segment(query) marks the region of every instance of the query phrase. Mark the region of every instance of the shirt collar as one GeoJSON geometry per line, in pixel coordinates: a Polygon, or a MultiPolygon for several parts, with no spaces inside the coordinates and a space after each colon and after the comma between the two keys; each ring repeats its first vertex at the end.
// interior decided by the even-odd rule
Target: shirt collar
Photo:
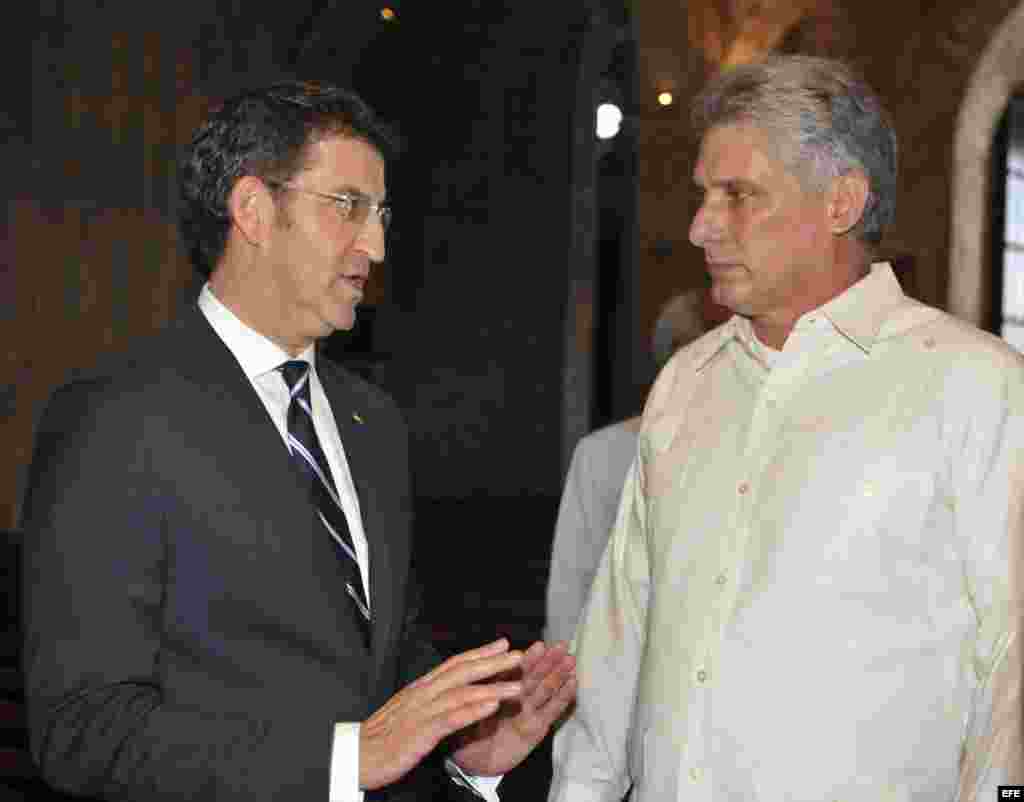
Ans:
{"type": "Polygon", "coordinates": [[[203,286],[198,299],[198,306],[222,340],[235,357],[250,381],[260,376],[275,370],[285,362],[294,358],[307,361],[314,367],[315,345],[311,344],[297,357],[293,357],[278,345],[243,322],[216,297],[208,283],[203,286]]]}
{"type": "Polygon", "coordinates": [[[904,295],[889,263],[881,262],[872,265],[870,273],[838,296],[825,304],[819,310],[833,325],[836,329],[866,352],[870,352],[884,322],[904,300],[904,295]]]}
{"type": "MultiPolygon", "coordinates": [[[[800,321],[820,313],[825,316],[838,331],[866,352],[870,352],[884,322],[904,299],[904,295],[888,261],[872,264],[870,273],[843,292],[820,307],[805,314],[800,321]]],[[[758,353],[758,346],[749,320],[739,315],[733,315],[730,319],[694,345],[694,368],[699,371],[731,340],[736,339],[753,353],[758,353]]]]}

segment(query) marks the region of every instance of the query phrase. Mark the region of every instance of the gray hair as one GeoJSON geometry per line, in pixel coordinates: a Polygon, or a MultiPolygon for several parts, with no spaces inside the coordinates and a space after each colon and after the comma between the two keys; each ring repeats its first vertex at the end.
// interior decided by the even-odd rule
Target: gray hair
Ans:
{"type": "Polygon", "coordinates": [[[751,124],[765,131],[779,149],[783,162],[808,185],[823,189],[829,180],[852,170],[861,170],[869,180],[870,192],[863,215],[854,232],[860,240],[875,245],[881,241],[885,228],[892,223],[895,214],[897,173],[897,139],[891,120],[874,91],[850,68],[841,62],[815,57],[778,55],[726,70],[711,81],[692,104],[692,122],[697,135],[702,137],[713,127],[734,124],[751,124]]]}

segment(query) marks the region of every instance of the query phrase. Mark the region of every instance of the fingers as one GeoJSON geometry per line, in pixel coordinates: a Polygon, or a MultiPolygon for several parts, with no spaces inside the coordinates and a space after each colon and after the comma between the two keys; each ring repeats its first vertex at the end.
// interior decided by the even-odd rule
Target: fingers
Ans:
{"type": "Polygon", "coordinates": [[[572,674],[539,707],[546,728],[563,715],[575,701],[577,689],[577,680],[575,674],[572,674]]]}
{"type": "Polygon", "coordinates": [[[469,661],[498,655],[509,651],[509,640],[503,637],[479,647],[462,652],[451,657],[444,661],[439,668],[448,665],[454,665],[469,661]]]}
{"type": "Polygon", "coordinates": [[[540,684],[552,675],[562,676],[567,670],[571,673],[575,666],[575,661],[568,653],[566,644],[562,641],[548,647],[539,641],[532,645],[524,655],[521,667],[523,672],[524,695],[528,695],[534,692],[540,684]]]}
{"type": "MultiPolygon", "coordinates": [[[[520,652],[510,652],[508,639],[502,638],[487,644],[452,656],[426,674],[416,680],[412,685],[420,685],[434,682],[443,675],[447,674],[451,677],[451,671],[473,665],[476,672],[481,672],[481,678],[515,667],[520,663],[522,656],[520,652]],[[494,665],[501,665],[506,667],[491,671],[494,665]],[[493,662],[496,657],[498,662],[493,662]]],[[[459,672],[458,677],[464,676],[459,672]]]]}
{"type": "Polygon", "coordinates": [[[524,677],[530,675],[534,670],[538,663],[544,659],[552,649],[541,641],[535,641],[527,650],[523,656],[521,667],[524,677]]]}
{"type": "Polygon", "coordinates": [[[428,710],[426,718],[428,722],[437,722],[442,739],[456,730],[469,725],[497,710],[502,702],[518,698],[521,694],[521,685],[515,682],[497,682],[484,685],[471,685],[454,689],[436,698],[428,710]],[[480,709],[487,711],[479,714],[480,709]]]}
{"type": "Polygon", "coordinates": [[[408,771],[444,738],[495,713],[503,702],[519,698],[524,690],[522,681],[493,681],[498,677],[517,668],[525,656],[519,651],[510,651],[507,639],[502,639],[450,658],[432,671],[416,680],[393,696],[362,725],[360,732],[360,787],[371,789],[391,783],[408,771]]]}
{"type": "Polygon", "coordinates": [[[566,644],[559,643],[542,650],[534,651],[535,644],[529,649],[524,657],[524,666],[529,665],[529,669],[524,669],[522,704],[525,709],[537,712],[545,724],[554,721],[575,697],[576,686],[575,675],[575,658],[568,654],[566,644]]]}

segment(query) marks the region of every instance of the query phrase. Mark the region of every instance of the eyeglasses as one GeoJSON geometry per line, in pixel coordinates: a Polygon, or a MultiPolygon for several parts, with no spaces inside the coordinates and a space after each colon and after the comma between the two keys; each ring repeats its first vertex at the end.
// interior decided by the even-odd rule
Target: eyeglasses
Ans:
{"type": "Polygon", "coordinates": [[[358,192],[348,192],[340,194],[326,193],[299,187],[289,183],[265,180],[268,185],[326,199],[333,201],[333,206],[338,212],[342,220],[360,225],[365,225],[371,211],[376,215],[382,227],[386,231],[390,224],[392,216],[391,206],[386,202],[374,202],[368,197],[358,192]]]}

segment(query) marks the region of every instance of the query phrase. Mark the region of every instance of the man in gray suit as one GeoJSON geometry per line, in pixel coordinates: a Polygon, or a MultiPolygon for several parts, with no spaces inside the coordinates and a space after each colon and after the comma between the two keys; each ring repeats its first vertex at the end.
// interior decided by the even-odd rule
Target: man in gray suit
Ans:
{"type": "MultiPolygon", "coordinates": [[[[600,559],[610,535],[626,475],[635,454],[641,417],[636,416],[591,432],[577,443],[566,478],[555,530],[546,600],[545,640],[571,641],[600,559]]],[[[651,344],[656,364],[661,368],[677,349],[703,334],[709,321],[704,320],[710,306],[705,289],[692,289],[671,298],[663,307],[655,324],[651,344]]],[[[711,315],[717,323],[721,315],[719,306],[711,315]]]]}
{"type": "Polygon", "coordinates": [[[26,697],[33,755],[47,781],[65,790],[115,800],[297,800],[347,802],[433,799],[436,772],[413,771],[444,740],[449,773],[487,799],[495,799],[494,782],[479,776],[505,773],[532,749],[573,698],[573,662],[562,645],[512,653],[504,639],[441,662],[418,630],[409,574],[411,509],[405,424],[390,397],[317,353],[316,342],[337,329],[351,329],[372,265],[383,260],[388,212],[385,177],[390,138],[359,97],[330,86],[289,82],[231,98],[199,129],[182,164],[181,228],[194,263],[208,279],[197,302],[154,338],[55,394],[40,424],[24,509],[26,697]]]}

